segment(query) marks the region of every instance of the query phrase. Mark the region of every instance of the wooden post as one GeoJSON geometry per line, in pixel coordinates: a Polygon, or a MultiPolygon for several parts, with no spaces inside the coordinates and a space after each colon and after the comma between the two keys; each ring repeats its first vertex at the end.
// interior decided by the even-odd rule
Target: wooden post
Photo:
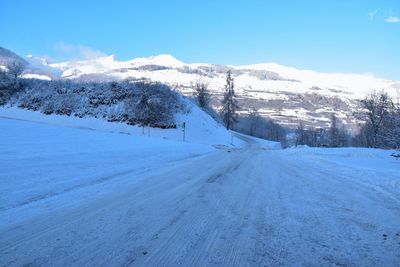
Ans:
{"type": "Polygon", "coordinates": [[[186,124],[187,123],[183,122],[183,142],[185,142],[186,128],[186,124]]]}

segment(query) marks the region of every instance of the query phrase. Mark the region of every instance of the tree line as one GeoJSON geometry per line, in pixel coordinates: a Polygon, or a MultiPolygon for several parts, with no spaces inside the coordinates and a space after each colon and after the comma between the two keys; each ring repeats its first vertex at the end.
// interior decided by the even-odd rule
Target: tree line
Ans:
{"type": "Polygon", "coordinates": [[[330,125],[328,128],[316,127],[312,127],[306,128],[302,122],[300,122],[294,133],[294,143],[293,145],[297,146],[302,145],[306,145],[312,147],[344,147],[351,146],[351,142],[352,136],[347,130],[343,123],[336,117],[333,113],[330,118],[330,125]]]}
{"type": "Polygon", "coordinates": [[[301,122],[295,132],[295,145],[338,147],[351,146],[390,149],[400,149],[400,106],[398,100],[397,102],[384,91],[374,91],[368,95],[363,99],[359,101],[359,111],[353,115],[360,121],[358,132],[351,134],[343,123],[334,115],[332,115],[329,129],[317,128],[319,129],[312,128],[306,129],[301,122]]]}

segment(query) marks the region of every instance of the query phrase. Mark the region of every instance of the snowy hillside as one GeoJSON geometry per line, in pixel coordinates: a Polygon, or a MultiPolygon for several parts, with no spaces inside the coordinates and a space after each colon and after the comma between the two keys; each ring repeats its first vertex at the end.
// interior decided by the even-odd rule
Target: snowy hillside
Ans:
{"type": "Polygon", "coordinates": [[[169,84],[187,95],[193,94],[193,84],[200,80],[209,84],[209,88],[216,97],[213,105],[217,107],[224,87],[226,70],[230,69],[235,79],[236,92],[240,98],[239,103],[242,108],[241,112],[246,113],[252,108],[258,108],[262,115],[293,127],[303,120],[307,125],[326,126],[332,113],[336,113],[341,120],[350,125],[358,123],[353,114],[358,108],[356,100],[362,98],[373,90],[380,90],[385,89],[391,96],[396,97],[400,92],[400,81],[394,81],[377,78],[371,75],[331,73],[320,73],[309,70],[301,70],[272,63],[241,66],[230,66],[206,64],[186,64],[169,55],[161,55],[156,57],[141,58],[125,61],[120,61],[114,56],[103,57],[91,60],[50,64],[54,69],[61,69],[63,78],[76,78],[91,74],[105,75],[114,79],[139,78],[144,78],[169,84]]]}
{"type": "Polygon", "coordinates": [[[239,66],[217,65],[201,63],[189,64],[183,62],[170,55],[161,55],[124,61],[119,61],[115,55],[111,55],[88,60],[50,63],[45,60],[32,56],[26,57],[30,65],[22,77],[42,79],[80,79],[84,81],[101,81],[120,80],[128,78],[145,79],[165,83],[175,88],[184,94],[190,96],[194,94],[194,84],[198,81],[206,82],[213,95],[212,106],[219,108],[225,82],[226,71],[230,69],[235,80],[235,88],[242,114],[246,114],[252,109],[258,109],[262,116],[273,120],[290,127],[296,127],[300,121],[307,126],[328,126],[332,113],[336,115],[350,129],[360,122],[355,118],[354,113],[359,110],[358,100],[364,97],[373,90],[386,90],[388,94],[396,99],[400,94],[400,81],[396,81],[381,79],[368,74],[321,73],[309,70],[301,70],[272,63],[239,66]]]}

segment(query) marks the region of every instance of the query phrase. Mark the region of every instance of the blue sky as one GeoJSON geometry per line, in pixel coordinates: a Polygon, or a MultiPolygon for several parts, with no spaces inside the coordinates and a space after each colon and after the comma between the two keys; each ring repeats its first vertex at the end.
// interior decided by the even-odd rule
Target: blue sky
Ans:
{"type": "Polygon", "coordinates": [[[252,63],[273,62],[299,68],[313,69],[318,71],[339,72],[372,73],[383,78],[400,79],[400,0],[317,0],[234,1],[205,1],[152,0],[134,1],[98,1],[0,0],[0,45],[22,55],[30,54],[50,57],[57,60],[69,59],[88,58],[106,54],[115,54],[122,60],[138,57],[162,54],[170,54],[187,63],[201,62],[239,65],[252,63]]]}

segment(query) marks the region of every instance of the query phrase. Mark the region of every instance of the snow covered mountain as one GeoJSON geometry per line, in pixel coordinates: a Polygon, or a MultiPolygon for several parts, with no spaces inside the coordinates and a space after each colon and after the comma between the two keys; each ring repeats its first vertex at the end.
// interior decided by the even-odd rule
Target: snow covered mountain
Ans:
{"type": "Polygon", "coordinates": [[[355,125],[358,121],[353,116],[358,107],[357,101],[373,90],[385,90],[396,98],[400,90],[400,81],[385,80],[366,74],[321,73],[309,70],[301,70],[272,63],[238,66],[206,64],[202,63],[188,64],[182,62],[170,55],[160,55],[147,58],[138,58],[126,61],[120,61],[112,55],[91,60],[62,62],[48,65],[53,68],[62,70],[61,78],[83,78],[88,77],[102,79],[106,78],[118,79],[135,78],[140,79],[144,78],[169,84],[186,95],[192,95],[194,82],[198,81],[207,82],[214,97],[213,105],[217,108],[224,89],[226,71],[231,70],[235,80],[236,92],[239,98],[239,103],[244,114],[253,108],[258,109],[261,115],[272,119],[288,126],[294,127],[301,121],[308,125],[317,126],[327,126],[332,113],[336,114],[345,124],[355,125]]]}
{"type": "Polygon", "coordinates": [[[168,84],[185,95],[190,96],[194,93],[194,84],[199,81],[207,83],[212,95],[212,105],[218,109],[224,89],[226,71],[230,70],[235,80],[235,88],[242,114],[246,114],[252,109],[258,109],[261,116],[270,118],[284,125],[291,127],[296,127],[300,121],[309,126],[325,127],[329,125],[331,114],[336,114],[344,124],[351,126],[359,123],[353,114],[358,110],[358,100],[374,90],[385,90],[396,99],[400,94],[400,81],[382,79],[368,74],[322,73],[310,70],[301,70],[272,63],[239,66],[207,64],[203,63],[187,64],[169,55],[161,55],[144,58],[137,58],[126,61],[120,61],[113,55],[88,60],[51,63],[32,57],[28,58],[32,69],[25,72],[24,77],[30,78],[53,79],[57,78],[66,79],[97,80],[101,81],[118,80],[129,78],[140,79],[147,79],[168,84]]]}
{"type": "Polygon", "coordinates": [[[384,88],[390,91],[394,89],[400,89],[400,81],[394,81],[377,78],[370,74],[321,73],[309,70],[301,70],[272,63],[239,66],[206,64],[200,63],[190,64],[186,64],[169,55],[160,55],[147,58],[137,58],[126,61],[119,61],[115,55],[90,60],[78,61],[72,61],[50,64],[51,67],[62,70],[62,77],[75,78],[85,74],[105,74],[113,76],[116,78],[143,77],[157,79],[166,82],[175,82],[183,85],[194,81],[190,77],[195,75],[215,83],[221,75],[223,79],[226,72],[229,68],[237,78],[236,85],[239,90],[247,86],[264,88],[269,86],[266,91],[275,91],[279,89],[301,92],[306,92],[309,90],[320,90],[326,94],[342,94],[358,98],[373,89],[384,88]]]}
{"type": "Polygon", "coordinates": [[[400,88],[400,81],[396,81],[381,79],[369,74],[321,73],[309,70],[301,70],[272,63],[239,66],[207,64],[202,63],[186,64],[170,55],[161,55],[144,58],[137,58],[126,61],[119,61],[114,55],[89,60],[77,61],[71,61],[49,64],[53,68],[62,70],[62,78],[75,78],[87,74],[105,74],[121,79],[133,77],[154,79],[164,82],[190,86],[194,82],[193,78],[201,78],[217,87],[219,78],[225,79],[226,70],[230,69],[236,78],[236,87],[240,92],[251,87],[256,87],[266,92],[271,92],[280,90],[306,93],[310,90],[318,90],[327,95],[343,95],[353,98],[359,98],[374,89],[386,89],[390,92],[400,88]]]}

